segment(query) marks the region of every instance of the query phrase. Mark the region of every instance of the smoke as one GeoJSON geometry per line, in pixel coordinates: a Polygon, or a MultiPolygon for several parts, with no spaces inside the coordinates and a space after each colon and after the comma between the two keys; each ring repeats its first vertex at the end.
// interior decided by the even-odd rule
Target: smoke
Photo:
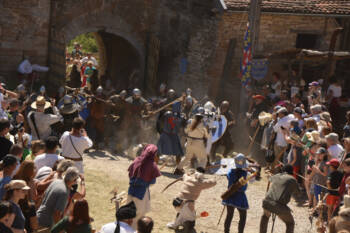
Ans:
{"type": "Polygon", "coordinates": [[[149,125],[141,124],[140,127],[134,127],[129,125],[128,123],[129,127],[120,127],[116,130],[114,138],[116,138],[116,151],[123,154],[130,159],[134,159],[141,154],[143,148],[148,144],[157,144],[159,136],[155,128],[156,128],[155,124],[149,125]]]}

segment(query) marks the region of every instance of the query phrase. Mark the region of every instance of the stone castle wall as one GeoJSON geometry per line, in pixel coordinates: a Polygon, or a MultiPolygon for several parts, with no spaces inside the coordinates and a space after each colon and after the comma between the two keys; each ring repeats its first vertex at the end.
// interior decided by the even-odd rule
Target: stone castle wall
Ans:
{"type": "Polygon", "coordinates": [[[17,78],[16,72],[18,64],[22,61],[23,57],[28,56],[30,57],[33,63],[37,63],[43,65],[47,64],[48,41],[50,5],[48,0],[28,0],[24,1],[18,0],[1,0],[0,5],[0,76],[12,80],[17,78]]]}
{"type": "MultiPolygon", "coordinates": [[[[140,61],[143,65],[143,73],[147,68],[146,59],[149,34],[155,35],[160,41],[158,82],[167,82],[169,86],[181,92],[190,87],[194,90],[194,94],[201,98],[207,94],[220,99],[227,97],[234,103],[238,97],[240,84],[237,78],[242,54],[243,38],[246,27],[247,14],[231,12],[214,13],[212,5],[208,1],[192,0],[188,1],[172,0],[63,0],[57,1],[51,0],[2,0],[0,4],[0,70],[0,76],[10,79],[16,76],[16,68],[25,55],[29,56],[32,62],[45,65],[50,61],[57,62],[52,66],[53,80],[61,82],[60,74],[64,68],[64,44],[81,33],[103,31],[123,37],[133,45],[140,55],[140,61]],[[50,22],[51,24],[51,38],[52,42],[48,45],[50,22]],[[49,46],[55,52],[48,57],[49,46]],[[50,3],[53,9],[50,13],[50,3]],[[232,54],[228,54],[229,47],[232,54]]],[[[286,49],[295,48],[297,32],[315,32],[322,34],[321,49],[327,49],[331,34],[336,25],[335,21],[331,18],[325,25],[325,18],[309,16],[295,16],[263,14],[261,18],[260,41],[260,50],[263,54],[286,49]]],[[[283,71],[280,63],[276,62],[271,70],[283,71]]]]}

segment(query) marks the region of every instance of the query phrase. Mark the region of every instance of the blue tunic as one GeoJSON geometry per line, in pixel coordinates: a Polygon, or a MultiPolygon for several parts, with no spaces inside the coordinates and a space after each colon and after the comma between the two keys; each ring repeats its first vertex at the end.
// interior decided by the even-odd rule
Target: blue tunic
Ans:
{"type": "MultiPolygon", "coordinates": [[[[249,207],[247,198],[245,192],[247,188],[247,183],[245,186],[241,187],[238,191],[231,195],[228,199],[224,200],[223,200],[222,204],[225,205],[232,206],[239,209],[248,209],[249,207]]],[[[235,183],[242,177],[246,178],[247,176],[247,172],[243,170],[232,169],[228,172],[227,176],[228,182],[228,187],[235,183]]]]}
{"type": "Polygon", "coordinates": [[[163,119],[163,125],[162,132],[158,141],[157,145],[159,154],[164,155],[168,155],[183,156],[184,154],[181,145],[180,139],[178,135],[180,128],[182,120],[181,118],[173,116],[168,116],[163,119]]]}
{"type": "Polygon", "coordinates": [[[147,182],[139,178],[132,177],[134,178],[130,178],[129,185],[128,194],[137,198],[141,200],[143,200],[145,193],[150,184],[154,184],[156,183],[156,179],[154,179],[150,182],[147,182]]]}

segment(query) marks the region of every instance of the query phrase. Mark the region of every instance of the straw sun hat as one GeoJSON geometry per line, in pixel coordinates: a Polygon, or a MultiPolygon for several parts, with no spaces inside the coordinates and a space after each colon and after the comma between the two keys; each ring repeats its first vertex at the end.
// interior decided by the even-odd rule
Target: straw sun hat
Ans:
{"type": "Polygon", "coordinates": [[[42,108],[46,109],[50,107],[52,105],[48,102],[47,102],[43,96],[38,96],[35,102],[32,103],[31,106],[33,109],[42,108]]]}

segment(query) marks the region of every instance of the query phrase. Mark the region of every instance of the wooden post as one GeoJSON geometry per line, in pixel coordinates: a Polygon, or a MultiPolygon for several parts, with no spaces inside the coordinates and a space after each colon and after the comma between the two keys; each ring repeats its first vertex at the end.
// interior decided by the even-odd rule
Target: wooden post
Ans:
{"type": "Polygon", "coordinates": [[[299,74],[298,75],[300,81],[303,77],[304,62],[304,55],[301,55],[301,59],[299,65],[299,74]]]}
{"type": "Polygon", "coordinates": [[[334,53],[338,36],[344,29],[342,28],[336,28],[333,33],[332,36],[330,43],[330,47],[329,48],[327,65],[326,74],[324,85],[323,88],[328,87],[331,76],[333,75],[332,70],[334,71],[334,68],[331,68],[335,66],[333,59],[334,55],[333,53],[334,53]]]}
{"type": "Polygon", "coordinates": [[[261,10],[261,6],[262,0],[252,0],[250,1],[249,18],[249,23],[251,32],[252,46],[252,56],[254,59],[255,52],[259,50],[259,35],[261,10]]]}

